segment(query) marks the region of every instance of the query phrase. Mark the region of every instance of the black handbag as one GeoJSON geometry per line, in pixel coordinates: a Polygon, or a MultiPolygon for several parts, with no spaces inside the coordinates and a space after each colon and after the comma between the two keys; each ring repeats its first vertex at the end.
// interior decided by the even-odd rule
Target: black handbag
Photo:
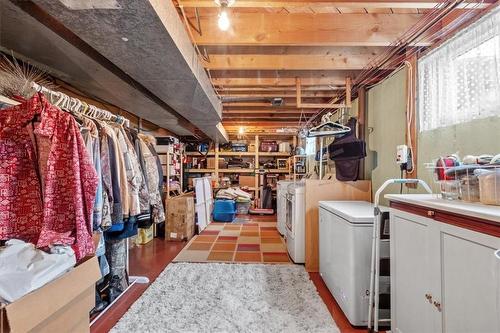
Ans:
{"type": "Polygon", "coordinates": [[[360,160],[366,157],[366,145],[365,141],[361,140],[356,137],[356,119],[351,117],[346,125],[352,130],[340,138],[337,139],[328,146],[329,155],[331,160],[335,161],[336,174],[336,178],[341,181],[354,181],[358,179],[359,166],[360,160]]]}

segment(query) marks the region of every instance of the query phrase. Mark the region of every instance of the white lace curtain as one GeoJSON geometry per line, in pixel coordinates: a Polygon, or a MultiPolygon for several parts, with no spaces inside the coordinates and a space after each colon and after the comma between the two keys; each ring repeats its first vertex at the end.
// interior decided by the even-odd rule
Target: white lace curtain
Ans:
{"type": "Polygon", "coordinates": [[[449,126],[487,117],[500,116],[500,7],[493,11],[458,34],[438,48],[419,60],[418,65],[418,107],[420,127],[421,132],[449,126]]]}

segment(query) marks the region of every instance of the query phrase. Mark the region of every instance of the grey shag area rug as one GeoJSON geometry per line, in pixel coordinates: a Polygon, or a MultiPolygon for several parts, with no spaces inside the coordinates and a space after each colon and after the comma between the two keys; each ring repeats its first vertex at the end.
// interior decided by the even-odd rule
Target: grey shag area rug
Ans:
{"type": "Polygon", "coordinates": [[[175,263],[168,266],[157,279],[132,306],[110,332],[271,332],[323,332],[336,333],[340,332],[314,286],[303,266],[291,265],[236,264],[201,263],[175,263]]]}

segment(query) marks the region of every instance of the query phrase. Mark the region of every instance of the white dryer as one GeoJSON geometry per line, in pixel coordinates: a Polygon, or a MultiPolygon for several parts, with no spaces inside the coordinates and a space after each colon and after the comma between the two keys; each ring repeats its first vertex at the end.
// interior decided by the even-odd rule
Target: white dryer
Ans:
{"type": "Polygon", "coordinates": [[[305,188],[304,183],[296,183],[288,186],[287,201],[286,238],[288,252],[294,263],[305,263],[305,188]]]}
{"type": "Polygon", "coordinates": [[[287,197],[288,185],[295,183],[292,181],[287,181],[281,180],[283,181],[278,181],[277,186],[277,229],[281,235],[286,236],[286,232],[287,204],[287,197]]]}

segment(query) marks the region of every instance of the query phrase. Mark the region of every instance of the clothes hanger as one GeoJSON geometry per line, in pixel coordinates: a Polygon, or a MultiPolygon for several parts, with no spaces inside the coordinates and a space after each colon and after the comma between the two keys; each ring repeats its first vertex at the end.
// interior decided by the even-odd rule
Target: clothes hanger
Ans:
{"type": "Polygon", "coordinates": [[[309,137],[315,137],[330,136],[343,134],[348,133],[352,130],[348,127],[343,125],[336,122],[333,122],[329,119],[332,115],[331,111],[322,117],[322,123],[319,125],[310,129],[307,135],[309,137]]]}

